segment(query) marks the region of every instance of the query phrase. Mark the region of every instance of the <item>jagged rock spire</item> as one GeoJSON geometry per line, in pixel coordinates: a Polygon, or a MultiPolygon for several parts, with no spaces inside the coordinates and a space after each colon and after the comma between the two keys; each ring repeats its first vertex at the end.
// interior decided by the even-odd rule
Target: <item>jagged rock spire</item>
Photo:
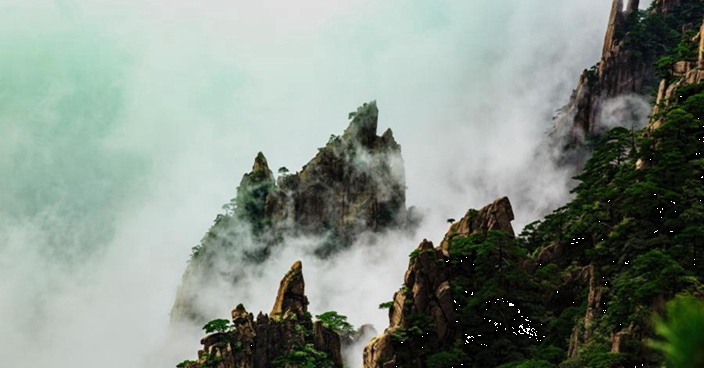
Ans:
{"type": "Polygon", "coordinates": [[[271,317],[260,312],[256,318],[239,303],[232,312],[232,324],[227,331],[216,332],[208,335],[202,339],[203,349],[199,351],[197,361],[187,361],[182,365],[186,368],[268,368],[277,366],[297,368],[298,364],[278,364],[297,354],[310,354],[312,348],[316,366],[342,368],[341,339],[339,334],[319,321],[313,322],[310,315],[306,313],[308,301],[304,294],[304,285],[301,262],[297,260],[283,279],[271,317]]]}
{"type": "Polygon", "coordinates": [[[269,169],[267,160],[263,153],[262,152],[258,152],[257,156],[255,157],[254,164],[252,170],[255,171],[261,170],[265,170],[269,169]]]}
{"type": "Polygon", "coordinates": [[[606,34],[603,49],[603,55],[605,55],[610,51],[615,40],[616,32],[623,22],[624,18],[623,9],[623,0],[613,0],[613,2],[606,34]]]}
{"type": "Polygon", "coordinates": [[[234,199],[224,206],[228,216],[220,216],[200,245],[202,256],[190,263],[184,281],[185,287],[179,289],[171,321],[196,320],[196,324],[207,323],[206,311],[200,311],[195,302],[204,285],[198,285],[222,277],[235,283],[242,279],[243,271],[239,268],[226,271],[226,277],[212,267],[222,257],[237,252],[236,258],[242,256],[245,263],[258,263],[266,260],[272,247],[286,237],[310,236],[325,237],[326,241],[316,247],[316,256],[324,257],[352,245],[361,234],[382,232],[389,229],[413,229],[417,224],[419,214],[407,211],[405,173],[401,149],[390,129],[380,136],[376,136],[379,111],[374,101],[357,108],[350,116],[349,126],[341,137],[333,136],[300,171],[280,175],[276,181],[266,158],[261,152],[257,154],[251,171],[243,176],[234,199]],[[238,253],[240,237],[245,237],[250,230],[258,246],[238,253]]]}
{"type": "Polygon", "coordinates": [[[376,139],[379,112],[375,100],[360,106],[355,113],[351,114],[354,116],[352,121],[343,134],[343,138],[348,139],[356,140],[365,147],[372,147],[376,139]]]}
{"type": "Polygon", "coordinates": [[[498,230],[509,234],[514,235],[514,231],[511,225],[511,221],[514,220],[514,215],[510,201],[507,197],[503,197],[477,211],[470,210],[461,220],[453,224],[439,247],[447,253],[451,238],[458,236],[468,236],[477,233],[485,233],[491,230],[498,230]]]}
{"type": "Polygon", "coordinates": [[[301,261],[296,261],[292,266],[290,270],[281,281],[276,300],[271,313],[271,317],[284,316],[291,312],[299,316],[307,313],[308,300],[305,294],[305,283],[303,278],[301,261]]]}
{"type": "MultiPolygon", "coordinates": [[[[449,240],[455,237],[465,237],[478,233],[486,234],[491,230],[499,230],[513,235],[513,230],[510,223],[514,216],[508,197],[502,197],[478,211],[470,210],[463,219],[453,224],[439,248],[435,248],[432,242],[424,239],[412,254],[404,280],[403,288],[394,294],[393,302],[389,310],[389,328],[380,336],[371,341],[364,349],[364,368],[383,368],[400,366],[396,355],[399,345],[394,343],[394,333],[412,327],[412,318],[419,316],[426,316],[434,327],[434,331],[424,336],[424,346],[429,350],[448,345],[456,335],[456,303],[453,297],[450,277],[452,270],[449,261],[449,240]]],[[[467,269],[461,272],[467,273],[467,269]]]]}
{"type": "Polygon", "coordinates": [[[237,325],[248,322],[249,320],[249,314],[245,308],[243,304],[238,304],[235,309],[233,309],[231,313],[233,324],[237,325]]]}

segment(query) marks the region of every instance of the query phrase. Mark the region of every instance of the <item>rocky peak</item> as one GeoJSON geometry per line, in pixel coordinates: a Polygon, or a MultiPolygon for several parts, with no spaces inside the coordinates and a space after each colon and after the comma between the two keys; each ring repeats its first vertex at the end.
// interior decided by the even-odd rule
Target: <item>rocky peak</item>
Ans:
{"type": "MultiPolygon", "coordinates": [[[[657,116],[662,107],[668,106],[672,101],[680,96],[677,92],[681,87],[695,85],[704,82],[704,37],[701,36],[704,34],[704,21],[699,27],[699,32],[695,35],[691,41],[699,45],[697,54],[698,56],[697,60],[680,60],[673,64],[670,71],[672,78],[665,78],[661,80],[653,112],[653,117],[657,116]]],[[[649,127],[650,130],[657,129],[662,122],[653,118],[649,127]]]]}
{"type": "MultiPolygon", "coordinates": [[[[513,218],[512,207],[507,197],[503,197],[477,211],[469,210],[462,220],[453,224],[439,247],[435,248],[432,242],[424,239],[410,255],[409,267],[405,274],[403,287],[395,293],[389,311],[389,328],[381,335],[371,341],[364,349],[364,368],[385,368],[399,366],[410,362],[400,361],[399,354],[407,348],[399,338],[417,330],[419,321],[425,321],[434,331],[417,338],[423,341],[424,354],[446,347],[457,337],[457,306],[452,294],[451,275],[459,273],[468,278],[471,273],[471,269],[454,270],[448,250],[450,241],[455,238],[479,234],[487,235],[492,229],[502,231],[514,236],[510,222],[513,218]]],[[[424,366],[421,360],[406,356],[402,359],[416,361],[411,366],[424,366]]],[[[460,267],[469,267],[469,263],[460,267]]]]}
{"type": "Polygon", "coordinates": [[[613,0],[613,2],[606,33],[603,48],[603,56],[614,49],[620,39],[616,37],[621,29],[626,26],[626,21],[628,16],[635,11],[638,11],[640,0],[629,0],[625,9],[624,9],[624,0],[613,0]]]}
{"type": "MultiPolygon", "coordinates": [[[[630,0],[624,9],[624,0],[613,0],[612,7],[605,36],[601,60],[590,70],[584,71],[566,106],[562,108],[556,119],[555,128],[551,134],[551,144],[560,146],[561,156],[556,157],[558,162],[575,164],[579,168],[587,156],[583,142],[587,134],[600,133],[603,128],[598,120],[603,102],[618,95],[643,93],[647,87],[655,85],[655,74],[653,63],[661,56],[662,50],[657,50],[651,55],[644,55],[633,42],[629,43],[625,42],[631,30],[629,28],[634,20],[630,14],[638,11],[640,0],[630,0]]],[[[660,0],[654,4],[653,13],[666,13],[680,2],[669,0],[660,0]]]]}
{"type": "Polygon", "coordinates": [[[372,148],[377,139],[377,128],[379,112],[375,101],[365,103],[359,107],[356,112],[349,114],[353,117],[349,126],[345,131],[342,136],[344,140],[359,142],[363,147],[372,148]]]}
{"type": "Polygon", "coordinates": [[[203,347],[198,353],[198,361],[184,361],[183,368],[268,368],[275,366],[290,368],[302,366],[314,366],[342,368],[341,339],[338,333],[329,329],[319,322],[314,323],[306,310],[307,298],[304,293],[304,286],[301,261],[295,263],[282,280],[277,300],[272,313],[273,318],[260,312],[256,319],[240,303],[232,312],[232,325],[225,330],[208,335],[201,340],[203,347]]]}
{"type": "Polygon", "coordinates": [[[256,172],[263,171],[266,175],[267,178],[272,178],[273,180],[273,174],[268,165],[267,159],[266,158],[262,152],[259,152],[255,158],[254,163],[252,168],[252,172],[256,172]]]}
{"type": "Polygon", "coordinates": [[[613,2],[608,24],[603,47],[603,55],[607,54],[612,48],[615,41],[616,32],[618,28],[622,25],[625,20],[623,12],[623,0],[614,0],[613,2]]]}
{"type": "Polygon", "coordinates": [[[247,321],[249,317],[249,313],[246,310],[243,304],[238,304],[235,309],[233,309],[231,313],[233,324],[238,325],[247,321]]]}
{"type": "MultiPolygon", "coordinates": [[[[400,145],[396,142],[390,129],[381,136],[377,136],[377,127],[379,112],[376,102],[372,101],[358,108],[356,112],[350,114],[352,121],[341,137],[333,136],[325,146],[319,149],[318,154],[297,173],[286,176],[280,183],[278,190],[267,197],[267,215],[272,221],[274,231],[314,235],[329,235],[337,247],[350,245],[358,234],[367,231],[375,232],[394,227],[404,226],[407,222],[407,212],[405,202],[405,175],[400,145]]],[[[332,250],[326,247],[321,253],[328,253],[332,250]]]]}
{"type": "Polygon", "coordinates": [[[490,230],[496,230],[515,235],[511,223],[514,219],[514,215],[510,201],[507,197],[503,197],[494,201],[493,203],[484,207],[478,211],[474,210],[469,210],[461,220],[452,224],[440,246],[440,248],[447,254],[451,239],[458,237],[464,237],[478,233],[486,233],[490,230]]]}
{"type": "MultiPolygon", "coordinates": [[[[199,325],[208,320],[207,306],[198,307],[198,296],[203,287],[209,287],[213,279],[235,282],[244,278],[241,269],[214,269],[221,259],[231,257],[247,264],[260,263],[268,257],[272,248],[288,237],[310,236],[322,239],[315,253],[323,257],[349,246],[362,234],[377,233],[392,229],[413,229],[419,217],[410,215],[406,207],[405,169],[400,147],[389,128],[382,136],[377,136],[378,108],[376,102],[372,101],[358,108],[342,136],[333,136],[299,172],[292,173],[284,172],[275,180],[266,158],[261,152],[257,154],[251,172],[243,175],[234,200],[224,206],[226,213],[217,216],[215,223],[197,247],[198,251],[189,264],[178,292],[171,319],[177,323],[194,321],[199,325]],[[240,240],[251,238],[254,234],[254,246],[242,252],[240,240]]],[[[302,298],[296,302],[282,299],[279,312],[294,311],[305,312],[302,284],[291,283],[287,292],[302,298]]],[[[301,273],[299,269],[291,274],[291,281],[301,273]]]]}
{"type": "Polygon", "coordinates": [[[308,300],[305,294],[305,284],[302,271],[302,263],[298,261],[292,265],[290,270],[281,281],[275,303],[271,312],[271,316],[285,316],[290,313],[299,316],[307,313],[308,300]]]}

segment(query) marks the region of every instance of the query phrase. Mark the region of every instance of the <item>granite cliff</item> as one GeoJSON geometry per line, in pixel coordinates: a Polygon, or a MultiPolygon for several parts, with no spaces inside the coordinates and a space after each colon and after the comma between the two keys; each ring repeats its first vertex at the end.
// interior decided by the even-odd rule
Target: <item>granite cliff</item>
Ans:
{"type": "Polygon", "coordinates": [[[279,177],[275,178],[263,153],[257,154],[251,171],[243,176],[234,199],[223,206],[225,213],[218,215],[213,225],[193,251],[192,257],[183,277],[172,312],[172,322],[203,324],[213,312],[197,298],[203,287],[223,280],[234,284],[240,279],[246,267],[255,267],[266,259],[287,238],[304,237],[322,239],[315,250],[318,256],[325,257],[351,245],[359,237],[394,229],[413,230],[418,220],[412,209],[407,209],[405,195],[406,190],[404,164],[400,147],[389,128],[381,136],[377,135],[379,111],[375,102],[369,102],[350,114],[350,124],[341,136],[333,136],[299,172],[291,173],[285,168],[279,169],[279,177]]]}
{"type": "MultiPolygon", "coordinates": [[[[457,366],[472,361],[476,364],[482,364],[481,350],[491,342],[482,337],[482,332],[493,323],[499,324],[508,331],[517,332],[523,331],[516,322],[521,322],[515,312],[506,308],[509,298],[514,302],[519,302],[522,297],[511,297],[511,290],[519,287],[529,291],[531,286],[525,283],[531,276],[521,268],[525,262],[516,250],[513,228],[510,223],[513,219],[513,210],[509,200],[504,197],[479,210],[471,210],[459,221],[453,223],[439,246],[434,247],[432,242],[425,240],[412,252],[402,288],[395,293],[389,309],[389,326],[383,334],[373,339],[364,349],[364,368],[446,366],[457,366]],[[493,282],[499,277],[498,288],[505,291],[490,297],[486,295],[475,295],[486,282],[493,282]],[[477,346],[473,347],[463,344],[471,333],[472,339],[477,338],[477,346]],[[496,309],[505,315],[500,319],[490,319],[488,315],[496,315],[496,309]],[[496,308],[491,312],[478,306],[496,308]]],[[[507,350],[501,354],[512,354],[507,350]]],[[[495,362],[501,358],[494,356],[495,362]]]]}
{"type": "MultiPolygon", "coordinates": [[[[557,148],[557,161],[563,164],[571,163],[579,168],[584,164],[589,152],[587,139],[592,136],[604,133],[609,128],[601,122],[605,102],[620,96],[637,95],[654,97],[663,71],[671,66],[662,64],[662,58],[671,54],[685,36],[701,24],[702,4],[697,1],[659,0],[652,3],[648,10],[639,10],[640,0],[629,0],[626,5],[623,0],[613,0],[613,2],[600,61],[591,68],[583,72],[566,106],[559,110],[549,144],[557,148]]],[[[683,65],[678,65],[680,73],[686,72],[683,65]]],[[[625,110],[633,108],[626,105],[625,110]]]]}

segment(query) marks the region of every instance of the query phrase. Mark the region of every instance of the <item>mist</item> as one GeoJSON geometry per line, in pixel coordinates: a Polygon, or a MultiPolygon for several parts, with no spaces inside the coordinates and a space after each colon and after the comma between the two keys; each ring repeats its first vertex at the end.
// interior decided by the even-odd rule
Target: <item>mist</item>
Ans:
{"type": "Polygon", "coordinates": [[[347,114],[365,101],[378,100],[380,132],[390,127],[403,149],[409,205],[416,205],[426,217],[416,235],[391,233],[372,244],[359,244],[326,264],[309,254],[316,239],[294,239],[250,277],[246,287],[209,298],[224,318],[239,301],[251,312],[270,311],[279,281],[294,260],[303,259],[307,290],[313,314],[333,309],[348,316],[353,324],[373,323],[380,332],[386,327],[386,311],[377,309],[401,284],[409,253],[425,237],[438,243],[447,228],[446,218],[459,218],[470,208],[478,208],[505,194],[513,201],[517,230],[568,199],[569,173],[535,162],[535,151],[550,128],[555,111],[565,104],[582,70],[598,61],[611,2],[606,0],[443,1],[376,2],[367,0],[275,2],[213,1],[133,1],[11,0],[0,3],[0,229],[0,351],[5,366],[40,367],[172,367],[181,360],[194,356],[199,346],[198,330],[167,344],[169,313],[190,253],[250,167],[257,152],[264,151],[273,170],[283,165],[295,172],[334,134],[340,134],[348,124],[347,114]]]}

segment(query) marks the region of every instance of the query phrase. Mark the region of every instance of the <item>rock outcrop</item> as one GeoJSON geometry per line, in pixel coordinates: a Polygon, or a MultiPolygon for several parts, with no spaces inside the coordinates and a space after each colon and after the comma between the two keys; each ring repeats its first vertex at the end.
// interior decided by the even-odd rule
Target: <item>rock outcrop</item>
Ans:
{"type": "Polygon", "coordinates": [[[409,364],[419,367],[425,366],[421,359],[405,356],[405,360],[411,359],[412,362],[399,360],[400,349],[405,350],[401,336],[418,328],[419,321],[428,326],[432,326],[432,331],[416,338],[423,339],[422,349],[424,355],[452,345],[460,333],[457,329],[457,306],[453,295],[452,274],[470,275],[470,270],[463,267],[472,265],[466,264],[459,267],[463,270],[453,269],[452,256],[449,252],[449,244],[453,239],[466,238],[474,234],[486,235],[492,230],[501,231],[513,237],[513,230],[510,223],[513,218],[513,211],[508,198],[504,197],[477,211],[470,210],[461,220],[453,224],[439,247],[435,248],[430,241],[423,240],[412,254],[402,288],[394,294],[393,301],[389,311],[389,326],[383,334],[375,338],[364,348],[364,368],[388,368],[409,364]]]}
{"type": "Polygon", "coordinates": [[[587,343],[591,338],[593,331],[593,323],[598,312],[601,311],[602,286],[597,283],[594,266],[590,265],[582,269],[580,279],[589,284],[589,290],[587,302],[587,309],[584,317],[579,320],[573,329],[567,353],[568,358],[576,357],[579,353],[579,349],[587,343]]]}
{"type": "Polygon", "coordinates": [[[656,56],[648,56],[638,55],[624,41],[629,31],[629,26],[632,22],[631,18],[638,10],[639,0],[630,0],[624,9],[624,0],[614,0],[605,37],[601,59],[597,65],[590,70],[585,70],[580,77],[578,84],[566,106],[562,108],[557,118],[556,125],[551,135],[556,144],[565,145],[568,149],[580,146],[587,134],[600,132],[601,127],[598,120],[602,101],[624,94],[638,94],[643,92],[645,87],[654,83],[655,79],[652,63],[656,60],[656,56]]]}
{"type": "MultiPolygon", "coordinates": [[[[646,97],[658,91],[658,105],[672,96],[678,84],[693,84],[702,82],[701,61],[693,60],[675,63],[672,67],[672,77],[658,84],[662,71],[661,58],[672,54],[677,46],[678,39],[673,34],[685,35],[701,22],[701,7],[697,0],[657,0],[653,2],[649,13],[638,9],[640,1],[630,0],[624,8],[624,0],[613,0],[612,7],[600,61],[592,68],[583,72],[568,102],[557,114],[555,127],[550,134],[546,150],[560,166],[573,166],[578,172],[588,158],[590,150],[585,139],[591,135],[603,133],[610,126],[601,121],[604,111],[609,108],[609,101],[620,96],[637,95],[646,97]],[[640,20],[644,15],[648,20],[640,20]]],[[[642,106],[624,100],[625,105],[620,108],[623,115],[642,115],[642,106]]]]}
{"type": "Polygon", "coordinates": [[[303,278],[301,261],[297,261],[293,265],[291,269],[281,281],[275,304],[271,312],[271,316],[294,314],[296,315],[307,312],[308,299],[305,295],[305,284],[303,278]]]}
{"type": "Polygon", "coordinates": [[[365,231],[378,231],[404,225],[408,219],[405,201],[405,175],[400,145],[396,142],[390,129],[377,137],[378,109],[374,101],[360,107],[354,115],[349,126],[341,136],[332,136],[326,146],[320,149],[317,155],[297,173],[280,177],[275,190],[268,194],[265,202],[266,216],[272,223],[272,230],[278,233],[289,233],[311,235],[328,235],[333,237],[338,245],[346,245],[354,241],[355,235],[365,231]]]}
{"type": "Polygon", "coordinates": [[[510,222],[514,220],[514,216],[510,202],[506,196],[495,201],[491,204],[477,211],[473,210],[468,211],[461,220],[452,224],[441,244],[440,247],[447,255],[451,239],[458,237],[466,237],[473,234],[480,233],[486,233],[490,230],[498,230],[509,234],[514,235],[513,229],[510,222]]]}
{"type": "Polygon", "coordinates": [[[393,334],[401,330],[412,328],[412,318],[419,315],[428,316],[436,327],[436,332],[428,337],[428,348],[437,349],[444,344],[448,343],[454,336],[453,325],[455,321],[454,310],[455,308],[448,277],[445,271],[445,256],[440,248],[435,249],[431,242],[424,240],[416,250],[417,256],[410,261],[409,268],[405,275],[403,288],[394,294],[393,303],[389,311],[390,326],[382,335],[372,340],[364,350],[364,368],[376,368],[397,367],[394,347],[393,334]]]}
{"type": "MultiPolygon", "coordinates": [[[[653,108],[653,112],[648,127],[648,135],[660,127],[662,123],[661,113],[667,109],[674,102],[682,102],[692,95],[701,92],[704,88],[701,84],[704,82],[704,36],[704,22],[698,27],[698,33],[691,38],[691,43],[698,45],[697,54],[697,59],[676,60],[672,65],[667,76],[661,80],[658,90],[657,97],[653,108]]],[[[637,169],[641,170],[650,167],[649,162],[639,159],[636,163],[637,169]]],[[[680,2],[666,2],[669,6],[673,7],[680,2]]]]}
{"type": "Polygon", "coordinates": [[[227,280],[233,283],[242,278],[242,267],[218,267],[224,259],[246,265],[257,265],[267,259],[271,251],[287,237],[315,237],[322,240],[315,251],[322,258],[351,245],[361,234],[371,234],[393,229],[412,229],[418,221],[406,207],[406,193],[404,165],[400,147],[389,128],[380,137],[377,133],[379,112],[375,101],[365,104],[350,114],[351,123],[341,136],[332,136],[326,145],[318,150],[318,154],[297,173],[288,173],[287,169],[281,167],[277,180],[262,152],[257,154],[251,172],[243,176],[234,199],[223,207],[225,213],[217,216],[214,224],[194,251],[192,258],[184,275],[171,316],[175,323],[190,322],[200,325],[209,319],[207,307],[198,305],[197,294],[214,280],[227,280]]]}
{"type": "Polygon", "coordinates": [[[651,125],[651,129],[655,129],[659,126],[660,122],[657,115],[662,109],[670,105],[674,99],[679,99],[686,96],[678,96],[677,92],[681,87],[695,85],[704,82],[704,37],[701,36],[704,31],[704,21],[699,28],[699,32],[690,41],[699,45],[697,52],[698,58],[695,60],[680,60],[675,62],[672,66],[668,77],[661,80],[654,109],[653,118],[651,125]]]}
{"type": "Polygon", "coordinates": [[[310,315],[307,310],[307,301],[301,263],[297,261],[281,282],[276,301],[270,316],[260,312],[256,319],[240,304],[232,312],[232,323],[226,331],[216,332],[205,337],[200,341],[204,348],[198,352],[198,361],[183,362],[181,367],[188,368],[204,367],[211,368],[258,368],[311,366],[332,368],[342,367],[340,335],[318,322],[313,323],[310,315]]]}

